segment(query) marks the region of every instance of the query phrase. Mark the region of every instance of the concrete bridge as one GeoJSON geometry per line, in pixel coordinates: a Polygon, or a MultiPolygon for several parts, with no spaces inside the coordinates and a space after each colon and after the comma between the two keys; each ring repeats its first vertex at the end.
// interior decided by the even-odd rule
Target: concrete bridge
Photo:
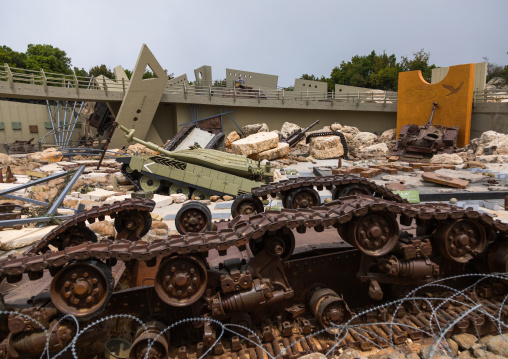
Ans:
{"type": "MultiPolygon", "coordinates": [[[[139,126],[150,126],[145,139],[157,143],[163,143],[175,134],[184,123],[215,117],[220,118],[225,134],[249,123],[266,122],[270,129],[279,129],[286,120],[303,126],[317,119],[324,126],[336,122],[357,127],[362,131],[379,132],[396,127],[397,111],[397,93],[380,91],[368,92],[328,92],[321,87],[319,91],[288,91],[260,86],[243,89],[232,87],[212,86],[211,81],[196,81],[196,85],[189,86],[185,75],[168,81],[153,121],[139,126]]],[[[118,76],[119,80],[111,80],[103,77],[92,78],[50,73],[12,68],[6,65],[0,67],[0,97],[24,99],[74,101],[96,101],[107,102],[113,113],[117,113],[130,82],[126,77],[118,76]]],[[[489,128],[501,132],[508,132],[508,103],[498,102],[490,102],[490,94],[484,91],[476,95],[472,118],[472,139],[489,128]]],[[[19,138],[20,133],[7,133],[9,129],[5,124],[11,121],[30,122],[36,119],[13,119],[0,110],[0,122],[4,122],[4,130],[0,129],[0,141],[11,142],[19,138]]],[[[22,139],[30,139],[29,135],[22,139]]],[[[114,143],[114,147],[121,145],[114,143]]]]}

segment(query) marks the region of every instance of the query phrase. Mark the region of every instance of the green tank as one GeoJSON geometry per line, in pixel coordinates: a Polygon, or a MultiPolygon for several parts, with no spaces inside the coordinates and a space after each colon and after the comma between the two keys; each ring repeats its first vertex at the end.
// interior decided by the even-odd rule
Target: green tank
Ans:
{"type": "Polygon", "coordinates": [[[249,159],[245,156],[232,154],[210,149],[195,149],[175,151],[169,151],[151,142],[147,142],[134,137],[134,129],[130,130],[121,125],[118,127],[126,133],[125,137],[129,143],[136,142],[160,153],[160,155],[148,156],[125,156],[117,157],[116,161],[122,163],[122,172],[138,189],[151,192],[157,193],[168,187],[170,194],[179,193],[203,199],[211,195],[230,195],[235,197],[247,193],[251,193],[251,189],[273,180],[273,166],[249,159]]]}

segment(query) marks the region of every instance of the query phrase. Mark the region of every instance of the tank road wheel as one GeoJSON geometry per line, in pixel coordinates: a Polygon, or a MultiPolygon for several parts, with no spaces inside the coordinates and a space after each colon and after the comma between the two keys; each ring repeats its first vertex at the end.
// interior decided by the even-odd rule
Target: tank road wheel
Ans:
{"type": "Polygon", "coordinates": [[[364,185],[360,184],[352,184],[341,187],[335,187],[333,190],[332,195],[332,199],[335,200],[340,199],[338,198],[348,196],[355,195],[373,195],[373,194],[372,190],[368,187],[364,185]]]}
{"type": "Polygon", "coordinates": [[[310,187],[301,187],[303,188],[296,189],[290,192],[286,200],[287,204],[287,208],[291,209],[304,208],[309,208],[320,205],[320,197],[317,191],[310,187]]]}
{"type": "Polygon", "coordinates": [[[143,175],[140,179],[139,181],[141,189],[145,191],[150,192],[156,193],[160,191],[162,188],[162,183],[160,180],[151,178],[145,175],[143,175]]]}
{"type": "Polygon", "coordinates": [[[377,257],[385,254],[392,250],[396,244],[399,238],[399,227],[395,217],[391,213],[385,212],[373,212],[368,213],[361,217],[355,219],[347,225],[348,236],[345,240],[359,249],[367,255],[377,257]]]}
{"type": "Polygon", "coordinates": [[[93,242],[97,242],[97,237],[95,233],[87,227],[82,227],[74,226],[69,228],[64,232],[58,235],[57,239],[58,249],[63,251],[65,248],[81,244],[88,241],[93,242]]]}
{"type": "Polygon", "coordinates": [[[122,163],[121,171],[122,173],[126,173],[130,175],[135,171],[127,164],[125,162],[123,165],[122,163]]]}
{"type": "Polygon", "coordinates": [[[441,255],[458,263],[466,263],[475,256],[483,252],[486,245],[486,233],[484,227],[476,219],[463,218],[454,220],[442,221],[438,226],[435,233],[435,240],[437,242],[441,255]]]}
{"type": "Polygon", "coordinates": [[[192,256],[174,256],[163,260],[158,269],[156,274],[154,287],[160,299],[167,304],[176,307],[182,307],[190,305],[196,302],[203,294],[206,288],[207,280],[207,271],[202,261],[192,256]]]}
{"type": "Polygon", "coordinates": [[[193,196],[195,200],[209,200],[210,196],[206,194],[199,190],[195,189],[192,193],[192,197],[193,196]]]}
{"type": "Polygon", "coordinates": [[[179,194],[181,193],[184,194],[188,199],[190,194],[190,189],[187,187],[179,186],[175,184],[172,184],[169,189],[169,193],[172,194],[179,194]]]}
{"type": "Polygon", "coordinates": [[[110,268],[100,261],[96,260],[88,260],[70,263],[56,274],[51,283],[50,290],[50,296],[53,303],[57,309],[66,314],[70,314],[82,319],[87,319],[100,314],[107,304],[112,294],[114,285],[113,278],[110,268]]]}
{"type": "Polygon", "coordinates": [[[334,290],[324,288],[326,289],[320,289],[313,293],[309,305],[313,313],[321,326],[327,329],[330,334],[334,334],[334,331],[340,329],[333,327],[343,323],[352,317],[350,310],[343,298],[333,291],[334,290]]]}
{"type": "Polygon", "coordinates": [[[295,246],[295,238],[293,233],[290,229],[286,228],[282,228],[275,232],[267,232],[265,235],[258,239],[250,239],[249,246],[253,255],[259,254],[265,247],[270,254],[280,256],[281,260],[284,261],[288,260],[291,256],[294,250],[295,246]]]}
{"type": "Polygon", "coordinates": [[[189,202],[183,205],[176,215],[175,220],[175,224],[176,228],[180,234],[201,233],[210,230],[212,217],[210,209],[202,203],[195,201],[189,202]]]}
{"type": "Polygon", "coordinates": [[[131,211],[124,211],[117,213],[114,222],[114,226],[118,234],[118,239],[125,239],[133,241],[141,238],[148,233],[151,227],[152,222],[152,218],[149,212],[143,211],[129,210],[131,211]]]}
{"type": "Polygon", "coordinates": [[[263,204],[259,198],[254,196],[248,193],[239,196],[235,199],[231,207],[231,213],[233,218],[239,215],[248,215],[257,213],[261,213],[265,210],[263,204]]]}

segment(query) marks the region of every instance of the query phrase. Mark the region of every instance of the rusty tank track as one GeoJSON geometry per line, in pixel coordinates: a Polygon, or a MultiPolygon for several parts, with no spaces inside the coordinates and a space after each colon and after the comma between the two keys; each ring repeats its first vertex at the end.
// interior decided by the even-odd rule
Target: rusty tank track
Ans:
{"type": "MultiPolygon", "coordinates": [[[[283,228],[296,229],[303,233],[310,227],[319,232],[328,226],[341,227],[355,218],[363,216],[370,212],[385,212],[402,215],[406,224],[413,219],[443,221],[449,219],[476,219],[488,231],[498,232],[508,235],[508,225],[487,215],[450,205],[393,203],[382,199],[363,196],[352,196],[318,207],[308,209],[273,211],[247,216],[240,216],[230,221],[220,223],[219,231],[185,235],[175,235],[163,240],[158,240],[151,243],[142,241],[114,240],[104,240],[99,243],[84,243],[61,251],[35,255],[33,251],[21,256],[0,260],[0,277],[17,276],[24,273],[37,272],[53,267],[60,267],[74,260],[93,259],[102,260],[115,259],[123,261],[137,260],[148,261],[160,256],[183,255],[194,253],[206,253],[214,248],[221,255],[225,255],[228,248],[235,247],[244,250],[251,239],[261,238],[268,231],[272,232],[283,228]]],[[[59,228],[66,228],[77,223],[73,220],[67,225],[59,228]]],[[[95,209],[98,219],[101,215],[100,209],[95,209]]],[[[48,239],[55,236],[48,235],[48,239]]]]}
{"type": "Polygon", "coordinates": [[[172,151],[182,142],[193,129],[197,127],[197,123],[190,123],[186,125],[185,125],[164,147],[165,150],[172,151]]]}
{"type": "MultiPolygon", "coordinates": [[[[372,181],[359,177],[351,175],[333,175],[335,176],[311,177],[301,177],[268,184],[260,187],[253,188],[251,192],[254,196],[266,199],[270,196],[275,198],[278,193],[285,194],[292,190],[304,187],[316,187],[319,192],[325,188],[332,191],[338,188],[342,188],[349,185],[360,185],[369,190],[377,197],[400,203],[408,203],[405,199],[382,186],[378,185],[372,181]]],[[[334,200],[338,199],[339,191],[336,191],[333,198],[334,200]]]]}
{"type": "MultiPolygon", "coordinates": [[[[107,309],[109,315],[126,308],[119,298],[123,295],[126,301],[136,301],[135,293],[147,293],[143,302],[156,300],[175,312],[191,313],[187,318],[197,316],[204,320],[233,320],[238,313],[255,312],[259,306],[276,311],[282,305],[286,318],[268,314],[261,318],[261,327],[257,327],[262,346],[249,345],[235,337],[216,343],[212,355],[247,353],[254,358],[261,358],[260,348],[288,358],[294,358],[310,351],[327,352],[336,342],[329,335],[330,322],[346,323],[353,316],[342,296],[322,284],[313,289],[305,281],[311,280],[322,271],[329,271],[331,265],[342,265],[347,275],[344,285],[355,282],[360,291],[368,287],[369,297],[378,301],[383,298],[379,283],[396,287],[426,284],[456,273],[470,273],[465,264],[480,264],[487,258],[486,272],[505,272],[508,267],[507,241],[508,225],[476,211],[443,204],[418,204],[398,203],[377,197],[365,196],[347,196],[331,203],[307,209],[287,209],[237,217],[232,220],[215,223],[218,231],[172,236],[151,243],[122,236],[123,222],[116,226],[119,233],[116,240],[88,241],[53,252],[44,250],[57,239],[57,230],[46,238],[44,242],[24,255],[0,260],[0,278],[11,283],[19,282],[26,272],[30,280],[39,280],[47,269],[53,277],[51,288],[51,300],[61,314],[73,314],[86,321],[107,309]],[[292,230],[304,234],[309,228],[322,233],[327,228],[336,228],[339,235],[351,245],[338,251],[291,257],[294,246],[292,230]],[[143,263],[148,267],[157,266],[153,287],[133,287],[130,292],[113,294],[111,270],[118,260],[128,264],[143,263]],[[224,257],[231,246],[245,251],[248,245],[254,256],[249,263],[223,261],[223,269],[206,268],[204,259],[212,249],[224,257]],[[416,236],[411,239],[401,232],[400,225],[409,226],[414,219],[417,225],[416,236]],[[292,344],[297,345],[285,354],[280,350],[292,344]],[[317,336],[303,337],[320,330],[325,327],[317,336]],[[68,297],[77,307],[69,306],[66,301],[68,297]],[[173,290],[173,285],[190,293],[173,290]],[[359,264],[359,269],[346,269],[359,264]],[[304,279],[308,269],[312,275],[304,279]]],[[[348,328],[339,345],[369,349],[374,343],[381,347],[421,338],[423,333],[411,327],[431,331],[466,312],[468,308],[461,305],[443,307],[441,311],[430,313],[414,306],[404,307],[405,315],[389,316],[394,312],[380,311],[360,323],[368,326],[348,328]]],[[[128,206],[108,206],[105,210],[95,209],[82,215],[83,221],[71,220],[59,227],[62,234],[89,219],[104,219],[106,215],[139,212],[139,208],[150,209],[152,201],[132,200],[128,206]],[[114,208],[134,210],[114,212],[114,208]]],[[[502,306],[506,287],[495,287],[465,294],[485,304],[488,313],[505,321],[508,313],[502,306]]],[[[456,323],[456,329],[464,331],[470,326],[474,329],[485,324],[485,318],[472,312],[456,323]]],[[[205,323],[203,340],[196,348],[197,355],[215,342],[215,330],[205,323]]],[[[184,346],[166,347],[169,357],[181,358],[187,351],[184,346]]],[[[358,302],[353,310],[357,313],[363,304],[358,302]]]]}
{"type": "Polygon", "coordinates": [[[135,186],[136,190],[142,190],[141,186],[140,185],[139,180],[129,173],[128,173],[126,169],[128,166],[129,165],[125,164],[123,166],[122,164],[121,171],[122,175],[128,179],[131,184],[135,186]]]}
{"type": "MultiPolygon", "coordinates": [[[[86,227],[86,222],[93,223],[97,220],[102,221],[108,216],[113,219],[115,219],[125,214],[129,215],[135,212],[143,212],[148,213],[152,211],[155,205],[155,201],[139,198],[135,198],[99,207],[95,207],[89,210],[84,211],[64,221],[57,227],[47,234],[37,243],[24,253],[29,254],[35,254],[46,251],[50,244],[57,248],[60,246],[59,239],[60,235],[73,228],[82,228],[86,227]]],[[[130,233],[119,233],[119,237],[130,238],[130,233]]]]}

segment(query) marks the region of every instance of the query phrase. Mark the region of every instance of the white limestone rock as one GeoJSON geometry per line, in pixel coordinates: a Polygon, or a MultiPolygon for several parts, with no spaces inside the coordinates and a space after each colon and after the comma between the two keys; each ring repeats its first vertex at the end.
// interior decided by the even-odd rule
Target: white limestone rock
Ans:
{"type": "Polygon", "coordinates": [[[261,132],[270,132],[266,123],[259,123],[257,124],[250,124],[242,127],[243,136],[246,137],[251,136],[249,135],[255,134],[261,132]]]}
{"type": "Polygon", "coordinates": [[[377,143],[379,144],[375,144],[365,147],[361,148],[359,152],[360,156],[364,156],[366,155],[370,157],[386,157],[389,155],[389,151],[388,146],[384,143],[377,143]]]}
{"type": "Polygon", "coordinates": [[[250,155],[249,157],[255,160],[264,160],[271,161],[275,159],[286,157],[289,153],[289,143],[279,142],[277,147],[261,152],[257,154],[250,155]]]}
{"type": "Polygon", "coordinates": [[[310,140],[310,155],[316,159],[323,159],[336,158],[341,156],[345,153],[339,136],[325,136],[323,137],[312,137],[310,140]]]}
{"type": "Polygon", "coordinates": [[[395,128],[384,131],[378,138],[378,142],[381,142],[388,143],[396,140],[396,130],[395,128]]]}
{"type": "Polygon", "coordinates": [[[224,143],[227,148],[230,148],[233,142],[234,142],[240,139],[240,135],[235,131],[231,131],[225,139],[224,143]]]}
{"type": "Polygon", "coordinates": [[[285,122],[282,127],[280,132],[284,138],[286,138],[294,132],[301,128],[301,127],[293,123],[287,122],[285,122]]]}
{"type": "Polygon", "coordinates": [[[56,148],[49,148],[41,152],[36,152],[28,155],[27,157],[29,161],[33,161],[41,163],[51,163],[60,162],[63,158],[62,152],[58,152],[56,148]]]}
{"type": "Polygon", "coordinates": [[[242,139],[236,141],[232,143],[231,149],[233,153],[237,154],[248,155],[256,154],[277,147],[279,143],[279,138],[277,134],[272,132],[259,132],[242,139]]]}
{"type": "Polygon", "coordinates": [[[431,158],[430,163],[450,164],[455,165],[459,165],[465,162],[464,161],[458,154],[436,154],[431,158]]]}

